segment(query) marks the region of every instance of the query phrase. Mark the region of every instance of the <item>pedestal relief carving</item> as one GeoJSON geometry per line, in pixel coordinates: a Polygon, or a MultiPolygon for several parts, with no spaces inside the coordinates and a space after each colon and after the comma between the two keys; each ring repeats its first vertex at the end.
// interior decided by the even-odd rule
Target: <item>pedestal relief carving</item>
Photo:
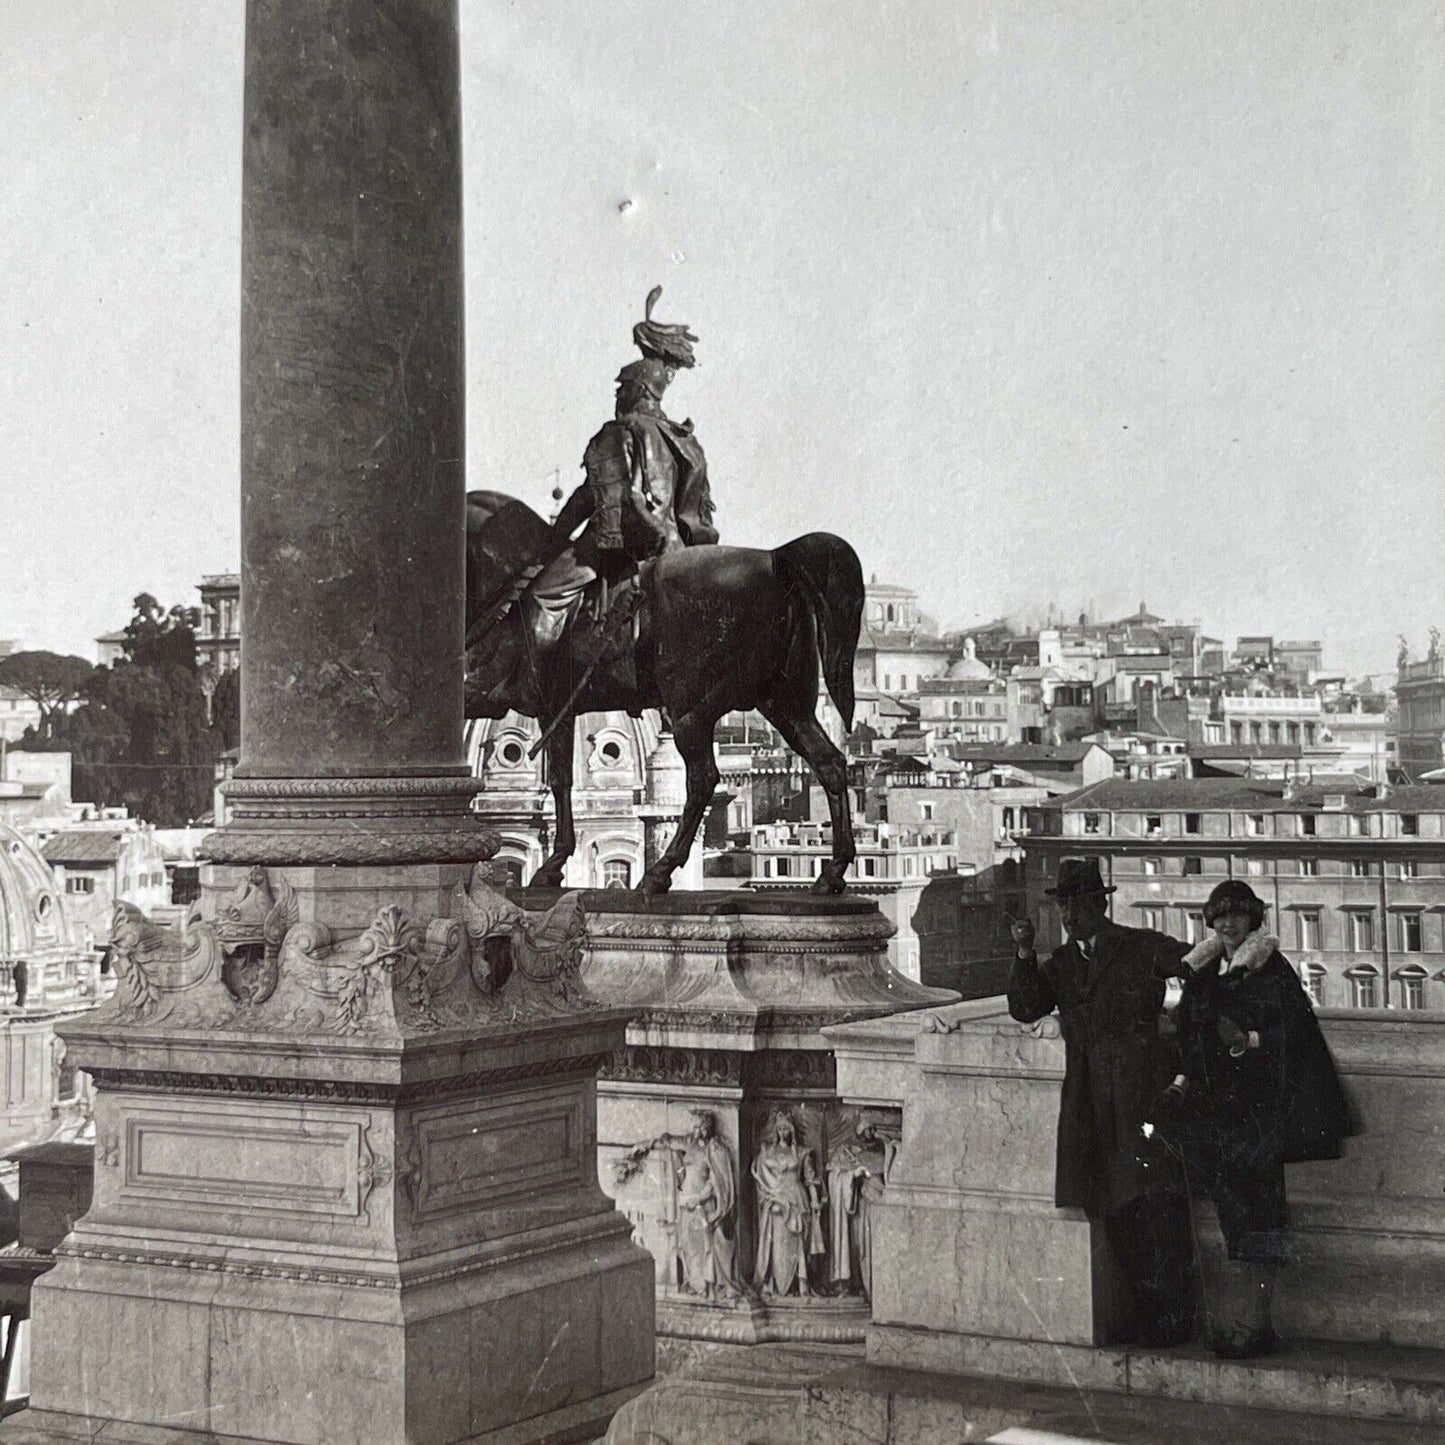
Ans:
{"type": "Polygon", "coordinates": [[[279,877],[274,893],[266,870],[258,865],[251,868],[247,877],[221,902],[215,927],[223,950],[222,979],[238,1002],[249,1005],[264,1003],[274,991],[278,980],[279,952],[287,932],[300,920],[295,893],[284,877],[279,877]]]}
{"type": "Polygon", "coordinates": [[[523,1022],[596,1007],[579,979],[587,922],[579,895],[567,894],[543,915],[527,914],[474,870],[467,884],[453,888],[450,917],[419,921],[397,904],[381,907],[364,930],[334,930],[318,920],[299,921],[296,893],[285,879],[258,866],[220,904],[215,921],[204,920],[196,904],[178,929],[155,925],[130,903],[116,904],[110,946],[119,981],[116,995],[100,1010],[120,1023],[271,1032],[318,1032],[338,1035],[423,1034],[482,1023],[523,1022]]]}
{"type": "Polygon", "coordinates": [[[821,1220],[826,1196],[812,1150],[800,1146],[791,1112],[776,1108],[769,1118],[751,1170],[756,1190],[757,1238],[754,1280],[763,1296],[812,1295],[808,1269],[812,1260],[827,1253],[821,1220]]]}
{"type": "Polygon", "coordinates": [[[828,1281],[832,1294],[859,1293],[872,1300],[872,1212],[883,1196],[887,1179],[901,1141],[901,1119],[877,1110],[857,1111],[839,1108],[836,1121],[843,1127],[829,1130],[834,1139],[829,1148],[826,1173],[829,1200],[828,1281]]]}
{"type": "Polygon", "coordinates": [[[169,1022],[181,1027],[213,1025],[234,1012],[235,1003],[221,980],[222,949],[215,927],[200,920],[198,907],[191,908],[178,930],[153,924],[136,905],[122,901],[115,904],[109,948],[118,983],[115,995],[97,1010],[122,1022],[169,1022]]]}
{"type": "Polygon", "coordinates": [[[745,1293],[738,1274],[738,1179],[733,1153],[717,1132],[716,1118],[711,1110],[693,1109],[693,1130],[686,1136],[665,1134],[637,1146],[614,1164],[614,1179],[619,1186],[629,1182],[654,1152],[666,1153],[671,1190],[671,1233],[673,1248],[663,1281],[669,1287],[707,1301],[735,1301],[745,1293]]]}

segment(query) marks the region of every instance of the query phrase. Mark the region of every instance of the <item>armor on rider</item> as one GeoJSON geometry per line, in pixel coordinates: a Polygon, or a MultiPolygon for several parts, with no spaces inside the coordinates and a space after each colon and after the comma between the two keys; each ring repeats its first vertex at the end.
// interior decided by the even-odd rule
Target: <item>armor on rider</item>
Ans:
{"type": "MultiPolygon", "coordinates": [[[[625,602],[615,590],[647,560],[671,549],[718,542],[704,454],[689,420],[676,424],[662,411],[661,400],[678,369],[693,367],[696,338],[685,325],[658,323],[651,318],[660,287],[647,300],[646,319],[633,328],[633,338],[643,357],[625,366],[617,377],[615,415],[590,439],[583,456],[584,480],[567,500],[551,527],[549,540],[529,541],[530,555],[517,557],[508,570],[511,578],[493,586],[485,609],[495,622],[515,610],[519,625],[509,634],[498,634],[485,697],[524,699],[534,708],[547,656],[573,628],[590,597],[596,656],[606,655],[637,608],[636,596],[625,602]]],[[[477,556],[487,549],[478,541],[477,556]]]]}
{"type": "Polygon", "coordinates": [[[716,543],[704,453],[694,437],[691,422],[675,423],[663,413],[659,402],[675,371],[662,360],[649,357],[625,367],[617,379],[617,414],[594,435],[584,453],[585,488],[593,509],[588,529],[577,550],[579,556],[605,574],[630,570],[656,554],[682,546],[716,543]]]}

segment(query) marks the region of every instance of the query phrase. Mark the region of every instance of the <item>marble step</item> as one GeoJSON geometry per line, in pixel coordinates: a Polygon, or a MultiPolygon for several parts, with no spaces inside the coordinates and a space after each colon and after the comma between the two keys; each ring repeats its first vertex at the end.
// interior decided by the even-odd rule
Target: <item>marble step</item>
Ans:
{"type": "Polygon", "coordinates": [[[1157,1445],[1164,1440],[1186,1445],[1420,1445],[1445,1439],[1439,1419],[1403,1412],[1421,1403],[1423,1387],[1442,1378],[1441,1355],[1380,1347],[1300,1346],[1270,1360],[1230,1366],[1254,1374],[1258,1394],[1228,1401],[1185,1394],[1185,1379],[1205,1379],[1203,1356],[1178,1351],[1177,1394],[1131,1393],[1123,1389],[934,1373],[869,1364],[806,1346],[721,1347],[681,1373],[660,1380],[619,1412],[606,1439],[610,1445],[715,1445],[722,1441],[746,1441],[754,1445],[946,1445],[990,1441],[1003,1445],[1157,1445]],[[1289,1377],[1311,1378],[1333,1371],[1343,1391],[1363,1387],[1365,1402],[1384,1411],[1383,1379],[1395,1380],[1401,1409],[1388,1416],[1282,1407],[1289,1377]]]}
{"type": "Polygon", "coordinates": [[[1201,1403],[1433,1425],[1445,1441],[1445,1351],[1387,1345],[1294,1340],[1281,1342],[1273,1354],[1248,1361],[1221,1361],[1200,1344],[1164,1350],[1094,1347],[942,1333],[876,1325],[869,1329],[867,1359],[873,1365],[1201,1403]]]}

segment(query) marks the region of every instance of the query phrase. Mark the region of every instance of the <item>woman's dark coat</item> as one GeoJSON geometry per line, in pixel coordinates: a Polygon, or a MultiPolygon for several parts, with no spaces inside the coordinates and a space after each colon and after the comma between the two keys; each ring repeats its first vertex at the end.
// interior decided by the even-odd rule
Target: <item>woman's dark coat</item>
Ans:
{"type": "Polygon", "coordinates": [[[1181,972],[1180,960],[1187,946],[1166,935],[1104,922],[1095,937],[1095,957],[1088,966],[1074,941],[1062,945],[1047,960],[1016,960],[1008,987],[1009,1011],[1015,1019],[1030,1024],[1058,1009],[1066,1054],[1057,1136],[1055,1204],[1083,1208],[1094,1214],[1113,1213],[1132,1200],[1148,1194],[1181,1189],[1182,1181],[1167,1156],[1146,1148],[1142,1128],[1155,1098],[1172,1076],[1176,1059],[1159,1034],[1166,979],[1181,972]]]}
{"type": "Polygon", "coordinates": [[[1248,1134],[1255,1142],[1268,1140],[1282,1163],[1340,1158],[1342,1139],[1352,1132],[1345,1095],[1307,994],[1287,960],[1276,949],[1257,969],[1228,972],[1222,959],[1187,977],[1176,1018],[1190,1101],[1212,1113],[1218,1131],[1248,1134]],[[1223,1014],[1246,1032],[1257,1031],[1260,1044],[1235,1059],[1218,1036],[1218,1021],[1223,1014]]]}

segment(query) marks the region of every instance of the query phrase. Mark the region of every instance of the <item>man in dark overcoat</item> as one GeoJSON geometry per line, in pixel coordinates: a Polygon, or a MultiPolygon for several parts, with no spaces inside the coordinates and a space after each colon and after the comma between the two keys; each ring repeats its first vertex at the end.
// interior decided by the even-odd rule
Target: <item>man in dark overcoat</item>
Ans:
{"type": "Polygon", "coordinates": [[[1068,940],[1042,962],[1036,957],[1034,925],[1025,919],[1013,924],[1015,959],[1008,987],[1009,1013],[1022,1023],[1032,1023],[1058,1010],[1066,1057],[1057,1135],[1056,1206],[1081,1208],[1101,1223],[1131,1296],[1132,1316],[1126,1330],[1129,1342],[1163,1346],[1188,1340],[1193,1327],[1192,1237],[1181,1175],[1167,1153],[1151,1146],[1142,1129],[1159,1091],[1173,1075],[1171,1051],[1159,1031],[1167,978],[1180,973],[1187,945],[1161,933],[1117,925],[1108,916],[1109,894],[1095,859],[1063,859],[1056,887],[1045,891],[1058,902],[1068,940]]]}

